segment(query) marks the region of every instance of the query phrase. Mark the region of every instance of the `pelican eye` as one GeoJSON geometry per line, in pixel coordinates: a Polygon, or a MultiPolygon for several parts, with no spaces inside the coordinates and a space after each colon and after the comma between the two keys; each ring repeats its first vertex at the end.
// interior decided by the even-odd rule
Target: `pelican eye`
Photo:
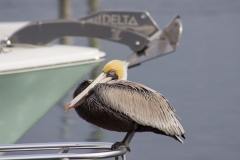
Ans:
{"type": "Polygon", "coordinates": [[[116,74],[116,70],[112,69],[111,70],[107,72],[107,77],[112,77],[112,80],[117,79],[118,79],[118,75],[116,74]]]}
{"type": "Polygon", "coordinates": [[[116,73],[116,71],[112,69],[112,70],[109,71],[110,76],[111,75],[115,75],[116,73]]]}

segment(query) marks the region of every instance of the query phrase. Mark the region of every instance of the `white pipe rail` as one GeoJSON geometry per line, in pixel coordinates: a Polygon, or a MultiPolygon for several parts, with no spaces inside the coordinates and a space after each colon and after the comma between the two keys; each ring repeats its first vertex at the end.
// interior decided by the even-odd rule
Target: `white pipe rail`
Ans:
{"type": "Polygon", "coordinates": [[[120,155],[122,159],[126,159],[125,153],[126,155],[127,150],[126,148],[122,148],[118,150],[111,151],[110,148],[111,150],[112,143],[100,142],[57,142],[55,143],[43,143],[21,144],[16,144],[0,145],[0,152],[6,152],[27,151],[32,151],[53,150],[59,150],[59,153],[47,154],[41,154],[19,155],[14,155],[0,156],[0,160],[4,160],[13,159],[17,160],[28,159],[40,159],[59,158],[64,158],[93,159],[98,159],[114,157],[115,157],[117,160],[120,155]],[[101,149],[105,151],[90,153],[67,153],[67,152],[72,149],[101,149]]]}

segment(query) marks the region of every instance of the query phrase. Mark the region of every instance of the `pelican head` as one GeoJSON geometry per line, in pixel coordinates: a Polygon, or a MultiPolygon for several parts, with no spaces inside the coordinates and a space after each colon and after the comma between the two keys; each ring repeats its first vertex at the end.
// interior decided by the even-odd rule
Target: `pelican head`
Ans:
{"type": "Polygon", "coordinates": [[[125,61],[115,60],[113,60],[109,62],[104,66],[103,71],[103,73],[107,73],[107,77],[111,77],[111,75],[115,74],[118,78],[115,77],[116,79],[125,80],[127,79],[127,68],[129,63],[125,61]]]}
{"type": "Polygon", "coordinates": [[[121,80],[126,80],[127,78],[127,68],[129,63],[125,61],[115,60],[111,60],[113,61],[108,62],[104,67],[101,74],[83,91],[70,102],[69,103],[65,108],[65,111],[80,105],[82,103],[83,103],[86,97],[92,90],[95,85],[99,83],[106,83],[109,81],[118,79],[121,80]]]}

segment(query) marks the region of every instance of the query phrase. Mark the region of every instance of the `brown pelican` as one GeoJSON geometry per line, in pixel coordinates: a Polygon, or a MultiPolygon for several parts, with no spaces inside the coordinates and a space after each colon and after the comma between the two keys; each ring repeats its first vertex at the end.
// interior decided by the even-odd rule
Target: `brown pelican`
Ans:
{"type": "Polygon", "coordinates": [[[122,142],[117,142],[112,146],[112,150],[117,149],[123,146],[127,147],[130,151],[129,144],[136,131],[137,132],[152,132],[171,137],[182,143],[184,142],[178,137],[181,136],[184,138],[184,130],[179,122],[179,118],[174,113],[175,109],[169,104],[168,100],[159,93],[141,84],[129,81],[127,81],[127,70],[128,62],[117,60],[112,60],[104,66],[103,71],[94,81],[86,80],[80,84],[74,93],[74,98],[65,108],[66,111],[71,108],[75,108],[78,115],[87,121],[102,128],[113,131],[124,132],[128,132],[122,142]]]}

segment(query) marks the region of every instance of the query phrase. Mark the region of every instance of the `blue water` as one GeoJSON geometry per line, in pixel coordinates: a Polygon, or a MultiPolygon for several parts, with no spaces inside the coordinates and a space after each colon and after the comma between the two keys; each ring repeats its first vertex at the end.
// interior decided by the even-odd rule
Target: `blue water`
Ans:
{"type": "MultiPolygon", "coordinates": [[[[182,120],[181,122],[186,132],[186,137],[185,144],[181,144],[173,139],[151,133],[137,133],[130,144],[132,152],[127,154],[127,159],[193,159],[198,160],[207,159],[226,160],[224,159],[238,160],[240,156],[240,58],[240,0],[203,0],[199,1],[185,0],[162,0],[142,1],[134,0],[130,1],[126,0],[114,0],[110,1],[100,1],[100,9],[147,10],[162,29],[177,13],[181,16],[183,23],[183,34],[180,43],[180,45],[175,53],[145,63],[138,67],[129,70],[129,80],[141,83],[156,90],[164,95],[176,109],[176,113],[182,120]]],[[[64,114],[63,108],[61,104],[70,100],[72,96],[68,96],[52,109],[32,128],[17,143],[47,142],[62,141],[86,141],[90,139],[109,142],[121,141],[125,134],[96,129],[96,128],[79,118],[73,109],[64,114]]],[[[44,0],[40,1],[20,0],[16,1],[12,0],[0,0],[0,21],[23,21],[47,19],[54,19],[58,18],[58,1],[54,0],[50,1],[44,0]]],[[[101,41],[101,50],[107,53],[107,59],[104,63],[112,59],[123,59],[131,53],[130,49],[125,46],[105,41],[101,41]]],[[[72,11],[73,18],[78,18],[84,16],[88,11],[86,1],[80,1],[72,0],[72,11]]],[[[83,45],[87,45],[86,39],[82,38],[77,38],[74,44],[83,45]]]]}

